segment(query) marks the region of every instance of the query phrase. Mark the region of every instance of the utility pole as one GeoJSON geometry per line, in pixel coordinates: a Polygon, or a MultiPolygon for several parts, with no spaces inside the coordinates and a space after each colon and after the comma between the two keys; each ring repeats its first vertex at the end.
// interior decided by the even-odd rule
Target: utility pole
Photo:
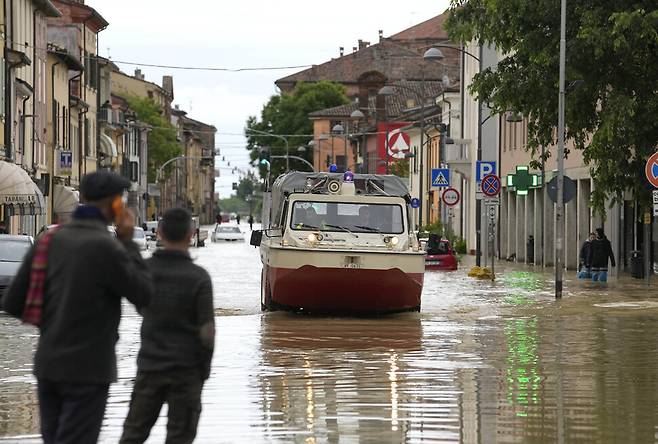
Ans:
{"type": "Polygon", "coordinates": [[[557,168],[558,172],[557,179],[556,228],[555,239],[555,295],[556,299],[562,298],[563,282],[563,266],[564,236],[565,232],[564,221],[564,160],[565,138],[565,76],[566,54],[566,0],[561,0],[561,18],[559,66],[559,93],[558,116],[558,139],[557,168]]]}

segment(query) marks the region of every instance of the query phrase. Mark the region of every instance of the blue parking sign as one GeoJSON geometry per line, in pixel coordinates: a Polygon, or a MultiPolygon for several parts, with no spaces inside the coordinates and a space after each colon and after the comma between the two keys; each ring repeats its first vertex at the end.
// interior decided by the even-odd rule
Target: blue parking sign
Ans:
{"type": "Polygon", "coordinates": [[[477,161],[476,168],[476,182],[481,182],[484,177],[488,175],[497,175],[496,168],[496,161],[477,161]]]}
{"type": "Polygon", "coordinates": [[[431,188],[446,188],[450,186],[450,170],[446,168],[441,169],[432,169],[431,180],[431,188]]]}

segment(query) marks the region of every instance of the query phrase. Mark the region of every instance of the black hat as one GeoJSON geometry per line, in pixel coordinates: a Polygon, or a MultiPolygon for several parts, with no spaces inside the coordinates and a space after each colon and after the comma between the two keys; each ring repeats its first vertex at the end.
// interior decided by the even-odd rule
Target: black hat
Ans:
{"type": "Polygon", "coordinates": [[[130,188],[130,180],[109,171],[98,171],[85,175],[82,179],[80,185],[80,192],[81,196],[84,201],[97,201],[112,196],[121,194],[130,188]]]}

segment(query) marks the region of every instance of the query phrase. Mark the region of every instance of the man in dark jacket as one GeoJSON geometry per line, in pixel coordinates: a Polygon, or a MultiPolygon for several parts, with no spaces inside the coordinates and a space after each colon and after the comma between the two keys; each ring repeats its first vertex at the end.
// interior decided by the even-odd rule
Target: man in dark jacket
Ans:
{"type": "Polygon", "coordinates": [[[190,215],[185,209],[172,209],[166,212],[159,227],[159,234],[165,249],[157,251],[147,262],[154,276],[155,294],[150,305],[142,311],[144,317],[141,332],[141,347],[137,358],[138,372],[135,380],[130,408],[124,427],[121,444],[142,443],[147,439],[164,403],[168,403],[167,443],[183,444],[192,442],[195,438],[201,407],[201,393],[204,381],[209,377],[214,344],[214,306],[211,280],[207,272],[192,262],[188,252],[190,240],[194,232],[190,215]]]}
{"type": "Polygon", "coordinates": [[[109,385],[117,376],[115,348],[121,314],[121,304],[123,296],[139,308],[147,305],[153,292],[152,277],[132,240],[134,215],[122,205],[122,195],[130,184],[126,179],[110,172],[95,172],[84,177],[79,185],[83,204],[74,212],[72,221],[41,237],[34,248],[29,252],[2,301],[2,307],[8,314],[40,327],[40,336],[35,356],[34,373],[37,379],[42,437],[45,443],[93,443],[97,441],[104,415],[109,385]],[[107,225],[115,221],[117,238],[108,232],[107,225]],[[38,313],[33,317],[35,306],[38,313]]]}
{"type": "Polygon", "coordinates": [[[613,268],[616,265],[610,241],[606,237],[602,228],[596,228],[596,239],[592,241],[588,257],[592,272],[592,280],[603,282],[607,281],[608,263],[608,258],[613,268]]]}
{"type": "Polygon", "coordinates": [[[591,278],[591,265],[589,261],[589,255],[592,243],[596,237],[596,233],[592,231],[581,247],[579,257],[579,268],[578,277],[582,279],[583,278],[591,278]]]}

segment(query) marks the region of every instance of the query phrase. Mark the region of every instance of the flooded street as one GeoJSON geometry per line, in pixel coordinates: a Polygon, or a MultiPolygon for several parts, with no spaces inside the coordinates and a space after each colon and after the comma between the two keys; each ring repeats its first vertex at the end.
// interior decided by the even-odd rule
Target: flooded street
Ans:
{"type": "MultiPolygon", "coordinates": [[[[422,312],[371,318],[319,317],[260,312],[260,262],[257,250],[244,243],[212,244],[191,253],[213,276],[217,317],[217,340],[212,373],[203,392],[203,408],[197,443],[250,442],[344,443],[451,442],[478,443],[549,442],[657,442],[658,430],[658,292],[628,278],[599,285],[567,280],[565,299],[554,302],[551,275],[516,265],[498,264],[499,279],[494,283],[466,278],[470,257],[459,271],[426,273],[422,312]]],[[[30,373],[36,330],[0,315],[0,442],[31,441],[39,434],[35,382],[30,373]]],[[[119,381],[112,388],[100,441],[110,443],[118,440],[129,402],[139,341],[140,317],[126,304],[118,343],[119,381]]],[[[160,417],[149,442],[163,442],[166,418],[160,417]]]]}

